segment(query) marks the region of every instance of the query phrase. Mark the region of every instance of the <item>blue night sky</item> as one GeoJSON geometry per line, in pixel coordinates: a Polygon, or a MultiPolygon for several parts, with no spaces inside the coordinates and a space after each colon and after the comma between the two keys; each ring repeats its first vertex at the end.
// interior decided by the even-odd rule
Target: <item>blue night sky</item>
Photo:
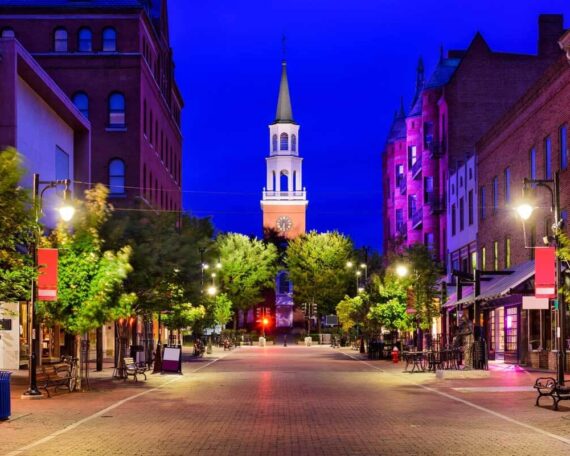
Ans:
{"type": "Polygon", "coordinates": [[[211,215],[218,230],[261,235],[261,192],[265,182],[265,157],[269,154],[268,125],[274,119],[277,100],[282,52],[281,36],[286,33],[288,70],[294,117],[301,126],[299,137],[300,152],[304,159],[303,178],[309,198],[307,228],[323,231],[336,229],[352,237],[357,245],[381,249],[381,152],[394,111],[402,94],[407,105],[412,98],[418,56],[423,55],[428,75],[438,60],[440,44],[447,49],[466,49],[476,31],[480,31],[494,50],[527,53],[535,53],[537,38],[537,14],[542,13],[564,13],[569,24],[570,6],[567,0],[514,1],[394,0],[287,0],[207,1],[169,0],[170,29],[178,82],[186,102],[183,114],[184,158],[184,207],[198,217],[211,215]]]}

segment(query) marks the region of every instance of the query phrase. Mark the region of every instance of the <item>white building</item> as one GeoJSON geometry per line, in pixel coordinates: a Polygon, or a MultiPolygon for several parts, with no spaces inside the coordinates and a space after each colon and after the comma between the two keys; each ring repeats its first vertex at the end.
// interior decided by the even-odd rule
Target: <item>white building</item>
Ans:
{"type": "Polygon", "coordinates": [[[459,270],[470,274],[478,265],[477,252],[477,240],[478,222],[476,159],[474,154],[465,162],[459,164],[454,172],[450,174],[447,184],[447,193],[448,197],[447,212],[447,270],[449,277],[453,270],[459,270]]]}

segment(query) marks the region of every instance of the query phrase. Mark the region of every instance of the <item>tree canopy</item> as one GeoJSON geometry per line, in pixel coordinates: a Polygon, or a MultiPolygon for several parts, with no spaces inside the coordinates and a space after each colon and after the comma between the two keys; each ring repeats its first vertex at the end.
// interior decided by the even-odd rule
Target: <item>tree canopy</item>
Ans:
{"type": "Polygon", "coordinates": [[[306,303],[317,304],[318,314],[323,315],[334,313],[336,306],[347,292],[350,281],[353,277],[346,267],[347,261],[352,257],[353,247],[351,240],[338,232],[319,233],[312,231],[290,241],[285,260],[291,279],[294,285],[294,299],[297,304],[306,303]]]}

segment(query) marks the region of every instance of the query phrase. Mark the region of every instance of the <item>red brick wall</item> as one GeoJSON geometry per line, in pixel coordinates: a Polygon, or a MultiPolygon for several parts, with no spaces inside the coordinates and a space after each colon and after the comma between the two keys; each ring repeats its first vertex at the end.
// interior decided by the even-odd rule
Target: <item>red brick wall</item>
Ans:
{"type": "MultiPolygon", "coordinates": [[[[517,201],[521,199],[523,178],[530,178],[530,150],[534,147],[537,153],[537,178],[542,179],[545,175],[544,139],[550,135],[552,142],[552,174],[560,168],[559,127],[564,124],[570,124],[570,66],[562,56],[529,91],[477,145],[479,186],[485,186],[487,194],[487,218],[479,221],[478,245],[487,247],[487,269],[492,268],[492,243],[499,240],[499,268],[505,268],[505,238],[511,238],[511,265],[519,264],[530,259],[531,252],[525,248],[522,223],[514,211],[517,201]],[[504,170],[508,165],[511,170],[511,205],[505,204],[505,181],[504,170]],[[494,214],[491,208],[492,200],[492,178],[498,176],[499,188],[498,209],[494,214]]],[[[542,188],[536,188],[536,205],[540,207],[526,225],[527,238],[526,243],[530,243],[529,235],[531,226],[535,224],[537,244],[543,245],[542,238],[550,228],[553,218],[550,209],[551,202],[549,192],[542,188]]],[[[570,209],[570,171],[564,170],[560,172],[561,188],[561,207],[566,210],[570,209]]]]}

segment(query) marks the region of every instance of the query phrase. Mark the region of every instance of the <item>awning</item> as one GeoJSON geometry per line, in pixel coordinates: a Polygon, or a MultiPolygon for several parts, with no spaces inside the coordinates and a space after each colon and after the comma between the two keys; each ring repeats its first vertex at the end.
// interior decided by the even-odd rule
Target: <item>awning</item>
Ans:
{"type": "Polygon", "coordinates": [[[515,288],[527,280],[534,276],[535,268],[533,259],[509,269],[513,273],[508,275],[494,276],[488,276],[492,279],[488,281],[481,281],[481,291],[479,296],[475,299],[473,286],[467,286],[463,288],[463,296],[461,300],[457,301],[455,295],[451,295],[444,307],[453,307],[458,305],[469,306],[475,302],[488,301],[510,294],[511,290],[515,288]]]}

